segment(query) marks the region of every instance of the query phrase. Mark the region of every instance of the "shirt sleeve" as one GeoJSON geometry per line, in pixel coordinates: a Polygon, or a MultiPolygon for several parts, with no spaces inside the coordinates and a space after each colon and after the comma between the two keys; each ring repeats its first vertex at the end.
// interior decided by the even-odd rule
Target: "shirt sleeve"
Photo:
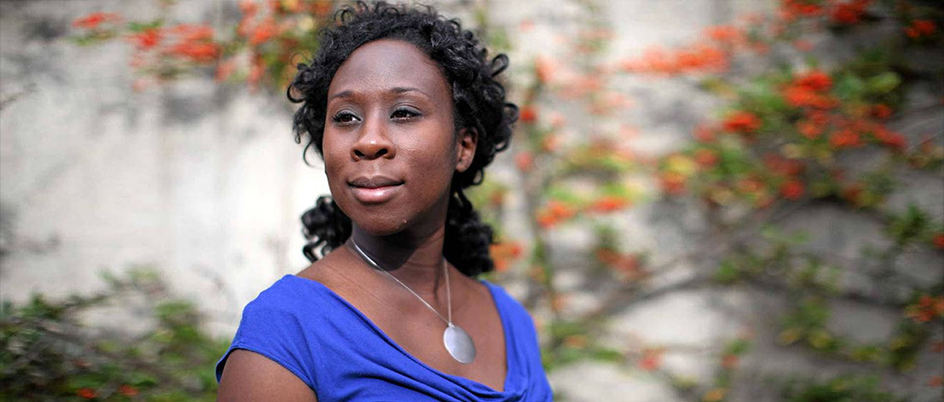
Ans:
{"type": "Polygon", "coordinates": [[[220,381],[227,358],[236,349],[248,350],[262,355],[286,368],[304,382],[310,388],[314,389],[314,378],[312,356],[306,341],[298,316],[291,311],[275,303],[268,302],[261,297],[247,305],[244,309],[240,324],[231,346],[216,365],[216,379],[220,381]]]}

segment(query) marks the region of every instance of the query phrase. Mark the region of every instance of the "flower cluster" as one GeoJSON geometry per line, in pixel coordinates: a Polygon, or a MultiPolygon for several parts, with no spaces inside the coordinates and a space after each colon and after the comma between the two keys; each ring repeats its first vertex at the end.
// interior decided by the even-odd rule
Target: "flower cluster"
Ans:
{"type": "Polygon", "coordinates": [[[511,264],[521,256],[523,249],[520,243],[512,241],[508,242],[502,242],[491,245],[489,249],[492,258],[494,262],[496,271],[501,272],[507,271],[511,264]]]}
{"type": "Polygon", "coordinates": [[[913,303],[907,306],[905,311],[905,315],[917,323],[927,323],[939,319],[944,318],[944,296],[941,295],[935,296],[928,294],[923,294],[913,303]]]}
{"type": "Polygon", "coordinates": [[[907,137],[890,128],[887,123],[896,116],[896,109],[882,99],[894,99],[901,78],[890,72],[864,76],[847,72],[833,76],[819,69],[811,69],[803,72],[771,74],[759,82],[756,92],[743,94],[735,100],[729,112],[718,122],[701,125],[694,130],[695,142],[684,152],[666,156],[659,165],[659,179],[666,194],[682,194],[689,185],[706,200],[723,206],[740,199],[756,207],[767,207],[778,199],[791,201],[810,196],[819,198],[836,196],[858,207],[875,206],[889,190],[886,179],[865,176],[854,177],[836,163],[838,156],[871,146],[885,151],[889,158],[901,162],[910,161],[911,165],[937,166],[944,149],[929,142],[910,152],[907,137]],[[841,79],[847,86],[841,88],[834,83],[841,79]],[[775,151],[770,148],[772,143],[778,144],[775,151]]]}
{"type": "Polygon", "coordinates": [[[575,216],[577,212],[577,208],[562,201],[552,199],[546,203],[544,207],[539,210],[535,218],[537,223],[545,229],[550,228],[561,222],[571,218],[575,216]]]}
{"type": "Polygon", "coordinates": [[[170,80],[204,69],[213,69],[217,81],[244,81],[254,90],[265,80],[274,87],[284,87],[294,72],[293,55],[301,49],[314,50],[317,46],[317,31],[330,17],[335,2],[328,0],[268,0],[262,3],[249,0],[239,2],[240,19],[231,37],[219,37],[210,25],[175,24],[162,19],[150,21],[130,21],[122,26],[123,17],[114,13],[95,13],[77,18],[72,25],[78,30],[77,41],[82,44],[92,44],[123,35],[134,48],[130,65],[139,75],[134,88],[140,90],[152,83],[170,80]]]}
{"type": "Polygon", "coordinates": [[[73,27],[87,30],[103,30],[107,25],[116,24],[122,21],[121,15],[116,13],[96,12],[85,16],[75,19],[72,25],[73,27]]]}
{"type": "Polygon", "coordinates": [[[833,85],[831,77],[822,71],[816,70],[812,71],[799,75],[783,89],[783,97],[790,106],[798,108],[830,109],[838,106],[838,100],[828,94],[833,85]]]}
{"type": "Polygon", "coordinates": [[[904,28],[904,32],[908,37],[916,40],[924,38],[930,38],[935,34],[937,27],[933,21],[925,19],[917,19],[912,21],[910,25],[904,28]]]}
{"type": "Polygon", "coordinates": [[[831,0],[827,1],[819,0],[782,0],[779,15],[783,21],[789,22],[807,19],[825,18],[830,22],[834,24],[845,25],[852,25],[862,22],[873,0],[831,0]]]}

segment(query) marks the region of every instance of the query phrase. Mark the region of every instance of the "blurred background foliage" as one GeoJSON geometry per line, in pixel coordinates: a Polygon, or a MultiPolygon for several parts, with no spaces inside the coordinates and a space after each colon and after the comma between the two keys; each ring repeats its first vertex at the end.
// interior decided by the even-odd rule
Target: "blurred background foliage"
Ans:
{"type": "Polygon", "coordinates": [[[229,341],[209,337],[201,327],[202,318],[190,301],[173,298],[154,270],[137,269],[125,277],[102,276],[109,286],[107,290],[91,295],[75,295],[62,300],[48,300],[41,295],[35,295],[29,302],[19,305],[3,302],[0,324],[0,393],[1,400],[61,401],[65,400],[154,401],[216,401],[216,379],[212,367],[229,346],[229,341]],[[104,306],[125,303],[136,296],[144,302],[145,310],[155,322],[145,333],[132,334],[109,331],[95,331],[82,325],[81,316],[83,312],[104,306]]]}
{"type": "MultiPolygon", "coordinates": [[[[535,316],[541,334],[545,365],[549,372],[579,361],[598,360],[632,368],[669,384],[683,400],[714,402],[735,399],[742,362],[751,352],[757,332],[749,328],[703,352],[716,368],[712,377],[700,378],[674,373],[663,362],[674,346],[632,341],[620,348],[605,340],[605,326],[616,310],[682,286],[751,287],[780,291],[788,307],[774,331],[778,345],[811,350],[823,358],[858,364],[870,372],[827,378],[798,375],[774,382],[776,400],[804,402],[914,400],[910,392],[890,391],[881,386],[884,374],[920,376],[912,382],[941,389],[943,366],[932,372],[911,373],[920,357],[944,353],[940,328],[944,318],[944,223],[941,205],[889,206],[889,197],[909,190],[907,175],[944,176],[943,133],[916,133],[907,129],[910,123],[936,117],[942,110],[944,82],[944,6],[939,1],[899,0],[780,0],[771,13],[739,16],[732,24],[709,27],[692,43],[648,49],[640,54],[612,55],[610,45],[615,38],[600,1],[580,0],[577,35],[564,43],[563,57],[514,61],[529,67],[513,70],[514,98],[522,110],[510,161],[522,186],[490,179],[474,191],[473,202],[498,230],[500,242],[491,247],[497,270],[487,276],[498,283],[521,277],[527,284],[525,304],[535,316]],[[683,82],[718,99],[714,113],[698,124],[678,151],[653,157],[629,147],[641,134],[624,114],[635,102],[613,83],[629,78],[683,82]],[[683,202],[707,221],[704,245],[656,264],[652,250],[628,247],[615,216],[646,203],[683,202]],[[879,223],[878,235],[888,240],[854,258],[810,245],[810,234],[785,229],[783,225],[809,206],[835,207],[879,223]],[[615,285],[592,310],[568,314],[568,293],[559,287],[560,262],[554,258],[555,236],[574,227],[586,228],[592,238],[581,252],[589,263],[583,274],[615,285]],[[896,309],[900,321],[885,340],[863,343],[829,326],[835,301],[896,309]],[[938,264],[933,282],[909,274],[914,253],[930,253],[938,264]],[[817,59],[816,50],[832,39],[854,50],[828,65],[817,59]],[[695,274],[679,285],[659,280],[691,258],[702,262],[695,274]],[[866,290],[849,285],[851,277],[864,277],[879,285],[866,290]],[[934,95],[927,103],[913,102],[911,92],[929,89],[934,95]],[[528,223],[512,230],[507,223],[515,214],[528,223]],[[590,118],[570,117],[574,110],[590,118]]],[[[125,278],[108,278],[108,292],[53,301],[37,295],[30,303],[2,305],[2,400],[212,400],[216,386],[211,367],[228,343],[205,335],[193,305],[179,300],[155,302],[148,308],[156,320],[153,328],[138,336],[98,333],[81,325],[77,313],[137,292],[162,301],[168,292],[153,273],[138,271],[125,278]]],[[[166,16],[144,21],[103,11],[74,19],[72,40],[83,47],[120,39],[133,49],[130,64],[136,75],[135,90],[144,91],[175,79],[212,77],[222,85],[248,85],[251,90],[281,97],[301,50],[317,48],[316,31],[327,24],[338,4],[327,0],[240,1],[238,20],[212,25],[179,24],[166,16]]],[[[504,27],[489,20],[486,2],[464,2],[472,24],[498,51],[515,47],[508,30],[532,30],[532,21],[504,27]]],[[[172,1],[161,1],[162,11],[175,7],[172,1]]]]}

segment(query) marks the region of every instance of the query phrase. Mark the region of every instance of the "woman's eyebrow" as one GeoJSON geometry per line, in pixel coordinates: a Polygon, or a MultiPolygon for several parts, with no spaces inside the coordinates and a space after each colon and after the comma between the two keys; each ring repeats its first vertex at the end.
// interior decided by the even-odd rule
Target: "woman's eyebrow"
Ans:
{"type": "Polygon", "coordinates": [[[399,94],[409,92],[417,92],[427,97],[431,96],[418,88],[412,87],[395,87],[390,90],[390,92],[391,92],[399,94]]]}
{"type": "MultiPolygon", "coordinates": [[[[414,87],[392,87],[388,92],[395,94],[399,94],[411,92],[416,92],[423,95],[428,98],[431,98],[431,96],[425,92],[418,88],[414,87]]],[[[345,90],[340,92],[333,94],[328,97],[328,101],[338,98],[350,98],[355,95],[354,91],[350,90],[345,90]]]]}
{"type": "Polygon", "coordinates": [[[332,100],[336,98],[349,98],[353,96],[354,92],[350,90],[346,90],[334,94],[329,96],[328,101],[332,100]]]}

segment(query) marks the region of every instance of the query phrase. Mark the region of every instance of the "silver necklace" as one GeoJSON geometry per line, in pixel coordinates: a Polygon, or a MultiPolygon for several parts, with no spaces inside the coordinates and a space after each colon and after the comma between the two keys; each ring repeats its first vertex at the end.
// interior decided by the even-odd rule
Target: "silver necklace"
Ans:
{"type": "Polygon", "coordinates": [[[443,262],[443,268],[445,275],[447,291],[448,315],[448,319],[443,317],[439,312],[408,286],[404,283],[381,267],[360,248],[352,238],[352,242],[353,247],[358,254],[363,259],[372,267],[393,279],[401,285],[416,297],[428,308],[447,324],[443,334],[443,343],[448,353],[457,361],[464,364],[472,363],[476,355],[476,349],[473,341],[466,331],[452,322],[451,303],[451,290],[447,265],[444,257],[443,262]]]}

